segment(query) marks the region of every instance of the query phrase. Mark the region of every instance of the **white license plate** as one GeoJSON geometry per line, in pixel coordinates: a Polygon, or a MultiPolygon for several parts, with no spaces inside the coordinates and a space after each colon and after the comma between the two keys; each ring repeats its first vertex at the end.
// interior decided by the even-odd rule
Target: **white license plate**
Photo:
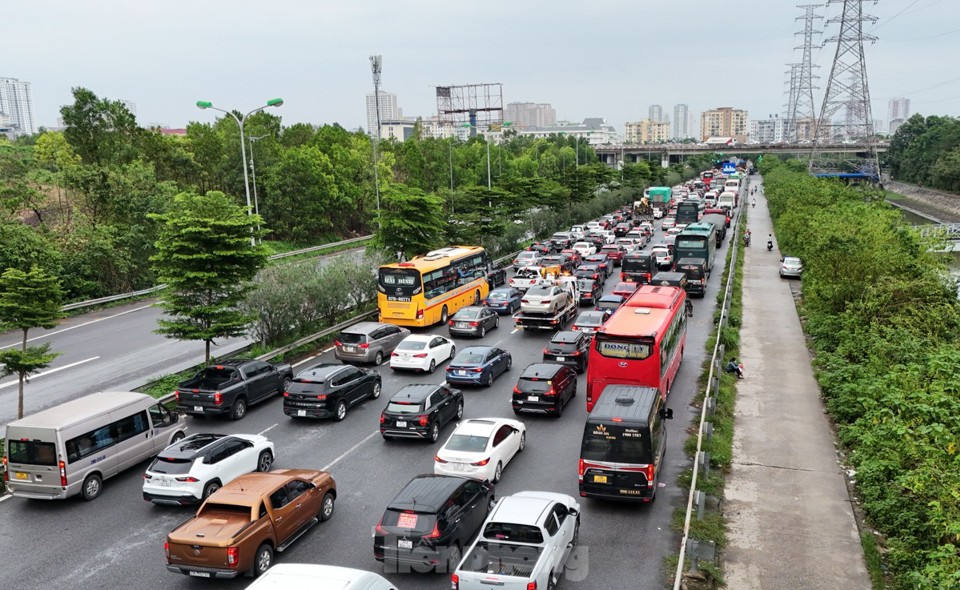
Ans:
{"type": "Polygon", "coordinates": [[[407,426],[407,422],[405,421],[398,421],[397,420],[396,425],[398,428],[406,428],[407,426]]]}
{"type": "Polygon", "coordinates": [[[398,549],[412,549],[413,545],[412,540],[398,539],[397,543],[398,549]]]}
{"type": "Polygon", "coordinates": [[[528,396],[528,401],[533,402],[537,402],[540,400],[539,396],[528,396]]]}
{"type": "Polygon", "coordinates": [[[347,352],[355,352],[356,350],[356,348],[352,346],[344,346],[344,351],[347,352]]]}
{"type": "Polygon", "coordinates": [[[165,478],[160,478],[162,479],[158,479],[158,484],[163,487],[170,487],[172,484],[172,480],[165,478]]]}
{"type": "Polygon", "coordinates": [[[565,357],[556,357],[556,361],[559,362],[563,362],[565,361],[565,357]]]}
{"type": "Polygon", "coordinates": [[[465,471],[466,468],[465,464],[461,463],[454,463],[452,464],[454,472],[455,471],[465,471]]]}
{"type": "Polygon", "coordinates": [[[466,328],[470,326],[466,323],[462,322],[458,322],[457,325],[457,327],[462,328],[466,328]]]}
{"type": "Polygon", "coordinates": [[[203,407],[201,406],[194,406],[194,411],[197,412],[203,412],[203,407]]]}
{"type": "Polygon", "coordinates": [[[189,575],[193,577],[208,578],[212,577],[210,572],[191,571],[190,570],[189,575]]]}
{"type": "Polygon", "coordinates": [[[455,373],[462,376],[467,374],[467,371],[463,370],[456,370],[455,373]]]}
{"type": "Polygon", "coordinates": [[[297,410],[297,416],[300,417],[305,417],[306,415],[306,411],[304,410],[297,410]]]}

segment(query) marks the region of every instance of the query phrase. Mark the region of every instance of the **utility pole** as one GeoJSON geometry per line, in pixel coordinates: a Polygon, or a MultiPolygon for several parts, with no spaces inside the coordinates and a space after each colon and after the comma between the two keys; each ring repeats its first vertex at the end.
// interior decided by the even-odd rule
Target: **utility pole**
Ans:
{"type": "Polygon", "coordinates": [[[804,29],[794,34],[803,36],[803,45],[797,48],[802,50],[802,56],[797,77],[796,99],[792,111],[788,113],[788,121],[792,128],[790,139],[796,141],[800,139],[797,135],[798,131],[796,123],[799,117],[807,120],[809,125],[816,117],[816,107],[813,94],[814,89],[813,80],[820,77],[813,75],[813,69],[820,67],[812,63],[813,41],[814,35],[821,35],[822,31],[814,29],[814,21],[824,18],[813,11],[823,6],[806,4],[796,6],[804,11],[804,15],[795,19],[804,21],[804,29]]]}
{"type": "Polygon", "coordinates": [[[797,141],[796,132],[796,123],[797,103],[799,91],[799,72],[802,64],[798,63],[787,64],[789,68],[786,72],[789,78],[787,84],[789,85],[788,96],[788,102],[786,106],[785,119],[786,128],[784,131],[784,138],[788,141],[797,141]]]}
{"type": "Polygon", "coordinates": [[[381,124],[379,98],[379,88],[381,79],[382,65],[382,56],[378,55],[374,55],[369,58],[370,60],[374,86],[374,91],[376,118],[376,131],[372,141],[373,145],[373,159],[376,203],[378,222],[378,226],[382,227],[380,219],[380,202],[378,172],[378,163],[377,150],[381,132],[381,124]]]}

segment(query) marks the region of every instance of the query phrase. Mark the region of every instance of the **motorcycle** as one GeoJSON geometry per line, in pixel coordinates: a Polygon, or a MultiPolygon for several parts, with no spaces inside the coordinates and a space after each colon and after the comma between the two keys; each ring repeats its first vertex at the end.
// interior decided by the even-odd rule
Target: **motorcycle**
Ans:
{"type": "Polygon", "coordinates": [[[750,238],[749,234],[744,234],[743,239],[745,247],[749,247],[750,245],[750,238]]]}
{"type": "Polygon", "coordinates": [[[768,251],[772,251],[773,247],[773,243],[772,240],[768,240],[767,245],[767,249],[768,251]]]}

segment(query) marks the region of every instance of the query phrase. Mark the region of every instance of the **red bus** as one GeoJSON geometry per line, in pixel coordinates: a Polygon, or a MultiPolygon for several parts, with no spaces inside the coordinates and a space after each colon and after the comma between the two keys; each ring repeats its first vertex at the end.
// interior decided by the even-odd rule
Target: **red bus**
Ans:
{"type": "Polygon", "coordinates": [[[682,360],[686,337],[685,292],[680,287],[643,285],[632,295],[594,335],[588,363],[586,395],[587,412],[591,412],[605,386],[612,384],[643,386],[657,388],[665,401],[682,360]]]}

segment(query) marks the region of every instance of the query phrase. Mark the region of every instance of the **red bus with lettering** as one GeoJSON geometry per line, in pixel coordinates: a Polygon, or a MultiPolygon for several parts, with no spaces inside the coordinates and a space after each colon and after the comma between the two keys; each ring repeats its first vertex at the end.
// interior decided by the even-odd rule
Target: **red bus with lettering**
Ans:
{"type": "Polygon", "coordinates": [[[611,384],[642,386],[657,388],[665,401],[678,372],[685,345],[687,325],[685,311],[686,294],[680,287],[643,285],[628,299],[594,335],[588,363],[586,394],[587,412],[591,411],[604,387],[611,384]]]}

